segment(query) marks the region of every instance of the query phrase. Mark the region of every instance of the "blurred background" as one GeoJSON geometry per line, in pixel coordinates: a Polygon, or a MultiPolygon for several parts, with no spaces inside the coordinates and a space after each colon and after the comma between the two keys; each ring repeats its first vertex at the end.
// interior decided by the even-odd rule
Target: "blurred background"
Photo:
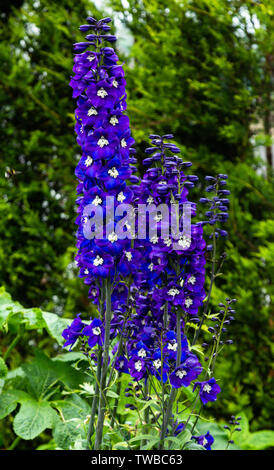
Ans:
{"type": "MultiPolygon", "coordinates": [[[[212,308],[228,296],[238,298],[236,319],[229,332],[235,344],[226,349],[215,373],[222,383],[222,394],[214,406],[214,417],[223,418],[244,409],[249,419],[251,430],[270,429],[273,412],[273,372],[271,368],[273,323],[271,302],[274,256],[273,185],[273,141],[271,135],[273,123],[274,40],[274,1],[200,0],[112,0],[108,1],[64,0],[1,1],[0,92],[1,119],[0,224],[0,282],[12,296],[26,307],[39,307],[70,318],[81,312],[89,315],[91,307],[87,295],[88,288],[78,278],[74,263],[75,247],[75,211],[74,207],[76,183],[74,171],[79,155],[74,132],[74,106],[69,83],[73,62],[72,44],[84,36],[77,30],[88,14],[97,17],[112,16],[118,37],[117,50],[125,68],[127,82],[128,110],[142,174],[142,151],[147,145],[149,133],[173,133],[185,159],[193,162],[192,173],[199,175],[200,183],[192,199],[201,191],[203,176],[220,172],[229,174],[228,187],[231,192],[230,217],[226,228],[229,233],[226,249],[228,261],[213,293],[212,308]]],[[[29,347],[28,343],[21,349],[20,354],[27,357],[29,347]]]]}

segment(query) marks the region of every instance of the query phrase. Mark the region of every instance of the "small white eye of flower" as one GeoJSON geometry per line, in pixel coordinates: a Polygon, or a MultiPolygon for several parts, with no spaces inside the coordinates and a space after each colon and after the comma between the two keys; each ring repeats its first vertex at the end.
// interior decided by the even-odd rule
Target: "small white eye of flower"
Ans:
{"type": "Polygon", "coordinates": [[[127,143],[125,139],[123,138],[121,141],[121,145],[123,148],[127,147],[127,143]]]}
{"type": "Polygon", "coordinates": [[[183,249],[187,249],[189,248],[191,244],[191,240],[185,236],[183,236],[178,242],[179,245],[182,246],[183,249]]]}
{"type": "Polygon", "coordinates": [[[130,252],[125,252],[125,255],[128,261],[130,262],[132,259],[132,253],[130,252]]]}
{"type": "Polygon", "coordinates": [[[152,262],[148,267],[149,270],[152,271],[153,271],[153,268],[154,266],[152,262]]]}
{"type": "Polygon", "coordinates": [[[168,343],[167,349],[169,350],[176,351],[177,351],[177,342],[173,342],[175,343],[168,343]]]}
{"type": "Polygon", "coordinates": [[[92,329],[93,334],[97,336],[99,336],[101,333],[101,331],[100,327],[96,327],[92,329]]]}
{"type": "Polygon", "coordinates": [[[92,204],[96,206],[100,205],[102,202],[102,200],[97,194],[95,198],[92,202],[92,204]]]}
{"type": "Polygon", "coordinates": [[[106,90],[102,87],[97,91],[97,96],[101,97],[102,98],[106,98],[104,97],[108,96],[108,94],[106,90]]]}
{"type": "Polygon", "coordinates": [[[117,197],[117,200],[122,203],[123,203],[123,202],[126,198],[126,197],[123,192],[120,192],[117,197]]]}
{"type": "Polygon", "coordinates": [[[159,369],[161,366],[161,360],[159,359],[155,360],[154,359],[153,364],[156,369],[159,369]]]}
{"type": "Polygon", "coordinates": [[[112,84],[116,89],[118,86],[118,84],[117,80],[113,80],[112,84]]]}
{"type": "Polygon", "coordinates": [[[88,156],[87,157],[85,160],[85,166],[88,167],[91,165],[92,165],[93,161],[92,157],[88,156]]]}
{"type": "Polygon", "coordinates": [[[154,218],[155,221],[158,222],[162,220],[162,214],[157,214],[154,218]]]}
{"type": "Polygon", "coordinates": [[[135,370],[139,371],[138,372],[142,370],[142,362],[141,361],[137,361],[136,363],[135,361],[135,370]]]}
{"type": "Polygon", "coordinates": [[[172,288],[168,291],[168,295],[173,296],[178,295],[180,293],[178,289],[174,288],[172,288]]]}
{"type": "Polygon", "coordinates": [[[109,143],[109,141],[103,136],[101,136],[99,140],[98,139],[97,143],[102,149],[105,145],[106,147],[109,143]]]}
{"type": "Polygon", "coordinates": [[[84,270],[84,274],[87,275],[89,274],[89,270],[87,268],[84,270]]]}
{"type": "Polygon", "coordinates": [[[153,236],[150,240],[152,244],[156,244],[158,241],[158,237],[157,236],[153,236]]]}
{"type": "Polygon", "coordinates": [[[108,236],[108,240],[112,243],[113,243],[118,240],[118,237],[116,233],[114,232],[110,233],[108,236]]]}
{"type": "Polygon", "coordinates": [[[94,55],[90,55],[87,57],[87,61],[88,59],[91,63],[95,58],[95,56],[94,55]]]}
{"type": "Polygon", "coordinates": [[[94,298],[97,294],[97,290],[96,289],[92,289],[91,292],[91,293],[94,298]]]}
{"type": "Polygon", "coordinates": [[[82,220],[84,224],[86,224],[88,220],[88,218],[86,215],[85,218],[84,216],[82,220]]]}
{"type": "Polygon", "coordinates": [[[118,177],[119,173],[115,167],[112,167],[112,168],[108,170],[108,174],[115,179],[118,177]]]}
{"type": "Polygon", "coordinates": [[[185,306],[188,308],[193,304],[193,300],[192,299],[188,297],[188,298],[185,299],[185,306]]]}
{"type": "Polygon", "coordinates": [[[120,361],[119,363],[119,367],[122,368],[124,365],[124,361],[120,361]]]}
{"type": "Polygon", "coordinates": [[[193,285],[194,285],[196,281],[196,277],[195,276],[191,276],[188,280],[188,283],[192,284],[193,285]]]}
{"type": "Polygon", "coordinates": [[[148,205],[152,204],[154,201],[153,197],[151,196],[150,195],[146,201],[148,205]]]}
{"type": "Polygon", "coordinates": [[[205,446],[208,442],[206,438],[204,438],[202,442],[202,445],[205,446]]]}
{"type": "Polygon", "coordinates": [[[139,355],[137,356],[142,358],[146,357],[147,353],[146,355],[146,352],[144,348],[142,348],[138,351],[137,355],[139,355]]]}
{"type": "Polygon", "coordinates": [[[110,124],[114,126],[119,123],[119,121],[116,115],[113,115],[110,119],[110,124]]]}
{"type": "Polygon", "coordinates": [[[171,239],[167,238],[164,239],[164,244],[169,247],[172,243],[171,239]]]}
{"type": "Polygon", "coordinates": [[[98,113],[96,109],[92,106],[88,111],[88,116],[97,115],[98,115],[98,113]]]}
{"type": "Polygon", "coordinates": [[[203,387],[203,392],[210,393],[210,392],[212,389],[212,388],[209,384],[205,384],[203,387]]]}
{"type": "Polygon", "coordinates": [[[104,261],[103,258],[98,255],[97,255],[93,262],[93,265],[96,266],[102,265],[104,261]]]}
{"type": "Polygon", "coordinates": [[[181,379],[186,375],[187,375],[187,372],[184,370],[178,370],[175,375],[181,379]]]}

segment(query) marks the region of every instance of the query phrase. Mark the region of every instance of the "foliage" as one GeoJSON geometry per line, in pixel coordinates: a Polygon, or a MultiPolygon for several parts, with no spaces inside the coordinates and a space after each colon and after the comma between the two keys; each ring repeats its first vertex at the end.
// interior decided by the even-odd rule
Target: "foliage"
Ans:
{"type": "Polygon", "coordinates": [[[0,280],[16,298],[30,306],[40,306],[61,313],[65,305],[67,313],[77,308],[87,309],[87,301],[74,273],[73,256],[74,193],[75,183],[74,172],[78,151],[73,134],[74,120],[71,91],[68,85],[72,61],[72,46],[78,26],[86,11],[86,2],[82,0],[78,2],[64,0],[57,3],[44,0],[37,2],[23,1],[20,9],[11,8],[1,17],[1,78],[0,97],[2,120],[1,147],[4,151],[0,166],[0,181],[2,197],[0,202],[1,216],[0,230],[1,242],[0,253],[1,275],[0,280]]]}

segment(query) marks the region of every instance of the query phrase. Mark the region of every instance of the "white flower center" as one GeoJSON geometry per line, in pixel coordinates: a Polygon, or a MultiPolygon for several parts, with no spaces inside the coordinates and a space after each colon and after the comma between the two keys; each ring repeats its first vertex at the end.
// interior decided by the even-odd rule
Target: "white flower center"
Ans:
{"type": "Polygon", "coordinates": [[[88,116],[97,115],[98,115],[98,113],[96,109],[92,106],[88,111],[88,116]]]}
{"type": "Polygon", "coordinates": [[[97,91],[97,96],[102,97],[100,98],[105,98],[108,94],[106,90],[102,87],[97,91]]]}
{"type": "Polygon", "coordinates": [[[105,145],[106,147],[109,143],[109,141],[103,136],[101,136],[99,140],[98,139],[97,143],[102,149],[105,145]]]}
{"type": "Polygon", "coordinates": [[[123,203],[123,202],[126,198],[126,196],[122,193],[124,192],[120,192],[117,197],[117,199],[118,201],[123,203]]]}
{"type": "Polygon", "coordinates": [[[85,166],[88,167],[93,163],[93,161],[92,157],[88,156],[87,157],[85,161],[85,166]]]}
{"type": "Polygon", "coordinates": [[[102,202],[102,200],[97,194],[95,198],[92,202],[92,204],[96,206],[100,205],[102,202]]]}
{"type": "Polygon", "coordinates": [[[146,202],[147,202],[149,206],[151,204],[155,201],[154,200],[152,196],[149,196],[146,202]]]}
{"type": "Polygon", "coordinates": [[[206,438],[204,438],[202,442],[202,445],[205,446],[208,442],[206,438]]]}
{"type": "Polygon", "coordinates": [[[127,143],[125,139],[123,138],[121,141],[121,145],[123,148],[127,147],[127,143]]]}
{"type": "Polygon", "coordinates": [[[153,268],[154,266],[152,262],[148,267],[149,270],[152,271],[153,271],[153,268]]]}
{"type": "Polygon", "coordinates": [[[132,259],[132,253],[130,252],[125,252],[125,255],[128,261],[130,262],[132,259]]]}
{"type": "Polygon", "coordinates": [[[193,304],[193,300],[192,299],[188,297],[188,298],[185,299],[185,306],[188,308],[193,304]]]}
{"type": "Polygon", "coordinates": [[[196,281],[196,277],[195,276],[192,276],[188,279],[188,283],[192,283],[190,284],[194,285],[196,281]]]}
{"type": "Polygon", "coordinates": [[[104,260],[103,259],[103,258],[98,255],[97,256],[93,262],[93,265],[96,266],[102,265],[104,260]]]}
{"type": "Polygon", "coordinates": [[[108,235],[108,240],[112,243],[113,243],[118,240],[118,237],[116,233],[114,232],[112,232],[112,233],[108,235]]]}
{"type": "Polygon", "coordinates": [[[156,244],[158,242],[158,238],[159,237],[155,236],[150,239],[150,240],[152,244],[156,244]]]}
{"type": "Polygon", "coordinates": [[[101,334],[101,330],[100,327],[96,327],[92,329],[93,334],[99,336],[101,334]]]}
{"type": "Polygon", "coordinates": [[[89,270],[87,268],[84,270],[84,274],[88,275],[89,274],[89,270]]]}
{"type": "Polygon", "coordinates": [[[118,86],[118,82],[115,80],[113,80],[112,84],[116,89],[118,86]]]}
{"type": "Polygon", "coordinates": [[[170,246],[172,242],[169,238],[165,238],[164,240],[164,244],[168,246],[169,247],[170,246]]]}
{"type": "Polygon", "coordinates": [[[155,221],[158,222],[162,220],[162,215],[161,214],[157,214],[154,218],[155,221]]]}
{"type": "Polygon", "coordinates": [[[175,375],[181,379],[186,375],[187,375],[187,372],[184,370],[178,370],[175,375]]]}
{"type": "Polygon", "coordinates": [[[183,236],[178,242],[179,245],[182,246],[183,249],[185,249],[189,248],[191,244],[191,240],[185,236],[183,236]]]}
{"type": "Polygon", "coordinates": [[[119,367],[122,368],[124,365],[124,361],[120,361],[119,363],[119,367]]]}
{"type": "Polygon", "coordinates": [[[137,372],[141,371],[142,367],[142,362],[141,361],[137,361],[135,364],[135,370],[139,371],[137,372]]]}
{"type": "Polygon", "coordinates": [[[146,352],[144,348],[142,348],[138,351],[138,355],[137,353],[138,357],[144,358],[145,356],[146,358],[147,353],[146,355],[146,352]]]}
{"type": "Polygon", "coordinates": [[[205,384],[203,387],[203,392],[210,393],[210,392],[212,389],[212,388],[209,384],[205,384]]]}
{"type": "Polygon", "coordinates": [[[178,289],[174,288],[172,288],[168,291],[168,295],[173,296],[178,295],[180,293],[178,289]]]}
{"type": "Polygon", "coordinates": [[[153,364],[156,369],[159,369],[161,366],[161,360],[159,359],[155,360],[154,359],[153,364]]]}
{"type": "Polygon", "coordinates": [[[91,293],[93,297],[94,295],[94,298],[97,294],[97,290],[96,289],[92,289],[91,293]]]}
{"type": "Polygon", "coordinates": [[[167,348],[168,350],[177,351],[177,342],[173,342],[175,343],[168,343],[168,347],[167,348]]]}
{"type": "Polygon", "coordinates": [[[95,58],[95,56],[94,55],[90,55],[87,57],[87,61],[88,59],[91,63],[95,58]]]}
{"type": "Polygon", "coordinates": [[[108,174],[115,179],[118,177],[119,173],[115,167],[111,168],[109,171],[108,169],[108,174]]]}
{"type": "Polygon", "coordinates": [[[119,120],[118,120],[116,115],[113,115],[110,119],[110,124],[114,126],[119,123],[119,120]]]}
{"type": "Polygon", "coordinates": [[[84,216],[86,217],[83,217],[83,223],[86,224],[88,220],[88,217],[84,216]]]}

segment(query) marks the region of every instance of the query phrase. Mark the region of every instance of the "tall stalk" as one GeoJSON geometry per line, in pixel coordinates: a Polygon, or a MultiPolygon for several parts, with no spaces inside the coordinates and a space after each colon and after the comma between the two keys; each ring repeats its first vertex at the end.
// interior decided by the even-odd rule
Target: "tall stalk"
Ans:
{"type": "Polygon", "coordinates": [[[98,416],[96,430],[95,442],[94,449],[99,450],[101,446],[103,434],[103,428],[104,424],[106,407],[105,398],[105,390],[107,374],[109,356],[110,342],[110,333],[111,311],[111,283],[109,277],[105,282],[105,296],[106,302],[105,325],[104,346],[102,367],[101,371],[100,390],[99,401],[98,416]]]}
{"type": "MultiPolygon", "coordinates": [[[[172,411],[174,401],[175,401],[177,394],[177,390],[174,388],[172,388],[169,398],[165,415],[164,415],[161,429],[159,449],[160,450],[164,448],[164,442],[165,436],[170,419],[172,411]]],[[[177,312],[176,315],[176,324],[177,344],[176,367],[180,366],[182,352],[181,339],[181,316],[179,312],[177,312]]]]}
{"type": "Polygon", "coordinates": [[[103,349],[99,348],[97,360],[97,369],[96,378],[95,391],[94,396],[92,402],[91,413],[88,431],[87,438],[87,444],[89,449],[91,442],[91,438],[94,432],[94,427],[95,429],[94,422],[98,404],[99,394],[99,387],[101,376],[101,368],[102,354],[102,350],[103,349]]]}

